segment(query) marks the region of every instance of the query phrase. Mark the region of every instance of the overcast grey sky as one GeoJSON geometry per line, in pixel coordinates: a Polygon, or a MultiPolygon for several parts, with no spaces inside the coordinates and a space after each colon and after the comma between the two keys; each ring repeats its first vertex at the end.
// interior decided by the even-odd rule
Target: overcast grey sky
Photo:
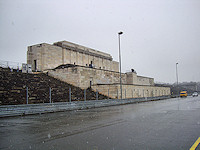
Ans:
{"type": "Polygon", "coordinates": [[[122,71],[125,72],[133,68],[137,71],[138,75],[146,76],[155,78],[155,81],[172,83],[176,82],[176,61],[178,64],[179,82],[190,81],[200,81],[200,0],[0,0],[0,60],[20,62],[26,62],[26,58],[27,46],[42,43],[47,43],[51,44],[55,42],[65,40],[102,51],[111,54],[116,61],[118,61],[118,32],[123,30],[124,34],[121,37],[122,65],[122,71]]]}

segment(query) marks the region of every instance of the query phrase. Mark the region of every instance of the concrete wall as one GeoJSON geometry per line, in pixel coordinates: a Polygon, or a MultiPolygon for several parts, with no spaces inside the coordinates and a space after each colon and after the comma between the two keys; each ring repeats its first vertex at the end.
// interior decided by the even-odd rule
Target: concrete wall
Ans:
{"type": "Polygon", "coordinates": [[[71,68],[58,69],[54,70],[50,70],[48,71],[48,75],[60,80],[68,83],[81,88],[83,89],[87,87],[85,86],[84,85],[84,84],[79,81],[82,79],[80,72],[81,71],[77,69],[79,68],[73,67],[69,67],[71,68]]]}
{"type": "MultiPolygon", "coordinates": [[[[110,71],[106,70],[89,68],[85,67],[75,66],[74,67],[70,67],[61,69],[49,70],[48,73],[49,75],[61,80],[62,81],[72,84],[79,87],[83,89],[90,87],[90,81],[92,85],[92,89],[96,91],[96,89],[102,94],[108,96],[112,98],[116,98],[120,95],[119,72],[110,71]]],[[[154,85],[153,78],[141,77],[140,75],[138,79],[138,77],[136,73],[128,73],[126,74],[122,73],[122,86],[123,90],[122,92],[123,98],[127,98],[146,97],[152,97],[170,95],[170,88],[166,87],[155,87],[154,85]]]]}
{"type": "MultiPolygon", "coordinates": [[[[152,97],[163,96],[170,95],[170,88],[168,87],[164,87],[146,86],[128,85],[122,85],[122,98],[129,98],[146,97],[152,97]]],[[[118,84],[114,85],[96,85],[92,86],[92,88],[94,91],[98,90],[98,92],[104,95],[108,96],[112,98],[120,98],[121,94],[120,85],[118,84]]]]}
{"type": "MultiPolygon", "coordinates": [[[[63,69],[49,70],[49,75],[50,75],[61,80],[82,88],[87,88],[90,86],[90,82],[93,84],[91,85],[102,84],[113,84],[120,83],[120,76],[119,72],[117,72],[106,70],[90,68],[88,67],[75,66],[73,67],[65,68],[63,69]]],[[[138,77],[136,73],[122,73],[122,82],[123,84],[127,84],[142,85],[153,86],[154,84],[153,78],[141,77],[140,75],[138,79],[138,77]]]]}
{"type": "Polygon", "coordinates": [[[127,77],[126,81],[127,80],[126,84],[132,84],[143,85],[147,85],[151,86],[154,85],[154,79],[152,78],[140,76],[137,75],[136,72],[128,72],[127,74],[126,72],[127,77]]]}
{"type": "Polygon", "coordinates": [[[50,45],[50,44],[43,43],[41,44],[30,46],[28,47],[27,56],[27,64],[31,64],[32,66],[32,70],[42,71],[48,69],[52,69],[58,66],[59,65],[63,64],[63,60],[62,53],[63,53],[62,48],[55,46],[50,45]],[[36,69],[35,67],[36,65],[36,69]]]}
{"type": "Polygon", "coordinates": [[[118,73],[119,67],[119,63],[115,61],[112,61],[112,58],[110,54],[105,53],[88,48],[75,44],[66,41],[62,42],[54,43],[54,45],[52,45],[44,43],[31,46],[28,47],[27,56],[27,63],[32,65],[32,70],[42,71],[50,69],[53,69],[60,65],[65,64],[74,64],[82,66],[88,66],[92,63],[94,67],[95,68],[113,71],[117,71],[118,73]]]}
{"type": "Polygon", "coordinates": [[[106,53],[96,50],[83,46],[73,43],[66,41],[60,41],[55,43],[52,45],[56,45],[60,47],[68,49],[68,48],[72,50],[80,52],[85,53],[92,56],[97,56],[107,59],[112,60],[112,56],[110,54],[106,53]]]}
{"type": "MultiPolygon", "coordinates": [[[[108,84],[119,83],[119,72],[109,71],[110,70],[95,69],[87,67],[76,66],[74,67],[65,68],[61,69],[49,70],[48,73],[49,75],[59,79],[62,81],[69,83],[84,89],[90,87],[90,80],[92,85],[99,84],[108,84]]],[[[122,83],[126,84],[126,74],[122,74],[122,83]]]]}

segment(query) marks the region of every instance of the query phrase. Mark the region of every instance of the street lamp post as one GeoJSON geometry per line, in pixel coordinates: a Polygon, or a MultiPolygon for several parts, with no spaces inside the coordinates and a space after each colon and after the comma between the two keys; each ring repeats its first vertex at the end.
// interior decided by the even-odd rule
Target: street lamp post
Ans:
{"type": "Polygon", "coordinates": [[[177,84],[178,94],[179,94],[178,81],[178,70],[177,69],[178,63],[176,63],[176,72],[177,84]]]}
{"type": "Polygon", "coordinates": [[[121,96],[121,100],[122,98],[122,87],[121,74],[121,58],[120,45],[120,35],[124,33],[123,32],[119,32],[118,34],[119,42],[119,56],[120,70],[120,86],[121,96]]]}

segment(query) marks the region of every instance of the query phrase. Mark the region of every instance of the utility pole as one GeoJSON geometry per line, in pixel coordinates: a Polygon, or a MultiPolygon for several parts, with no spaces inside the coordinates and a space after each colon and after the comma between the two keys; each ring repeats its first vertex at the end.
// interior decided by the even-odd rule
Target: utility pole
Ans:
{"type": "Polygon", "coordinates": [[[124,32],[120,32],[118,33],[119,43],[119,56],[120,70],[120,86],[121,96],[121,100],[122,98],[122,87],[121,74],[121,57],[120,44],[120,35],[124,34],[122,33],[124,32]]]}
{"type": "Polygon", "coordinates": [[[178,63],[176,63],[176,72],[177,84],[178,93],[179,95],[179,91],[178,80],[178,68],[177,70],[178,63]]]}

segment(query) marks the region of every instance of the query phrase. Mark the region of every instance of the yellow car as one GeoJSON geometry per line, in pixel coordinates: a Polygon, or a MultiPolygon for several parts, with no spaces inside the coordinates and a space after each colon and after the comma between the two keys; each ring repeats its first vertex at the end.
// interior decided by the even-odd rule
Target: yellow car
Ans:
{"type": "Polygon", "coordinates": [[[187,91],[181,91],[180,93],[180,97],[187,97],[188,93],[187,95],[187,91]]]}

